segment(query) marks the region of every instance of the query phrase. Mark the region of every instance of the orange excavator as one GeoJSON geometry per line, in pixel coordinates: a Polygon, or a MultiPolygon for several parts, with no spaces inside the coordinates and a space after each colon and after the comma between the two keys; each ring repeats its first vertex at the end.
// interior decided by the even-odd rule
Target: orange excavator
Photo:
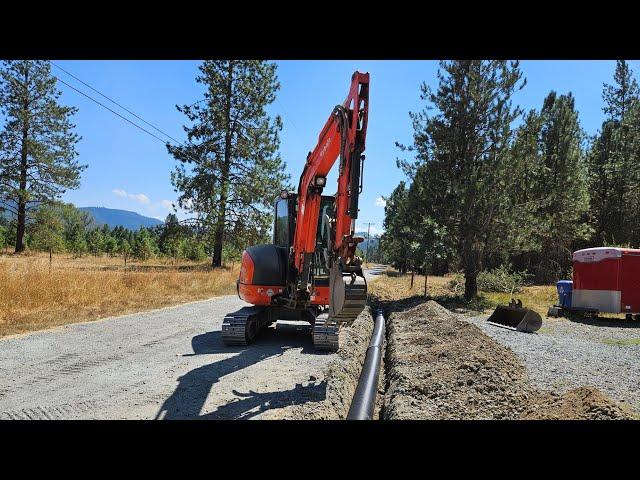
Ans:
{"type": "Polygon", "coordinates": [[[342,326],[351,324],[365,307],[367,296],[367,284],[362,270],[361,259],[356,254],[356,245],[364,239],[355,235],[355,221],[358,215],[358,200],[362,189],[363,165],[368,114],[369,74],[355,72],[352,77],[350,90],[344,103],[335,107],[320,133],[316,147],[308,155],[296,192],[283,191],[275,203],[275,209],[272,244],[251,246],[243,252],[237,288],[239,297],[252,305],[225,316],[222,327],[222,340],[227,345],[246,345],[252,342],[263,328],[278,320],[308,321],[311,325],[315,349],[334,351],[339,349],[339,334],[342,326]],[[337,193],[331,196],[322,195],[330,171],[339,158],[337,193]]]}

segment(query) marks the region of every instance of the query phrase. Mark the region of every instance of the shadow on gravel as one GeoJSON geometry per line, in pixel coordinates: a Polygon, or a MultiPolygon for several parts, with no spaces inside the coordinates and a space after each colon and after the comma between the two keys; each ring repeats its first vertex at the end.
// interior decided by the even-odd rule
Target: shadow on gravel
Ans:
{"type": "Polygon", "coordinates": [[[629,328],[640,329],[640,321],[616,318],[594,317],[571,313],[564,313],[563,316],[572,322],[599,327],[629,328]]]}
{"type": "Polygon", "coordinates": [[[270,409],[281,408],[293,405],[300,405],[309,402],[318,402],[326,399],[326,381],[306,385],[298,384],[292,389],[284,391],[280,391],[263,393],[258,393],[251,390],[247,393],[243,393],[233,390],[234,395],[240,398],[221,406],[215,411],[201,416],[202,419],[220,420],[225,419],[249,419],[262,413],[270,409]]]}
{"type": "Polygon", "coordinates": [[[302,354],[317,354],[314,350],[308,327],[304,328],[297,325],[277,324],[277,328],[267,328],[260,335],[254,344],[247,347],[230,347],[223,345],[220,331],[214,331],[192,337],[193,353],[182,356],[224,353],[237,353],[236,355],[196,368],[178,378],[178,385],[173,393],[166,399],[156,415],[155,419],[169,419],[214,418],[218,419],[249,418],[267,409],[312,401],[323,400],[326,386],[322,384],[305,387],[299,385],[288,391],[264,393],[249,392],[244,394],[233,392],[245,398],[220,407],[214,412],[204,415],[200,413],[213,387],[223,377],[272,357],[282,355],[287,349],[302,347],[302,354]],[[249,412],[257,407],[261,407],[258,412],[249,412]]]}

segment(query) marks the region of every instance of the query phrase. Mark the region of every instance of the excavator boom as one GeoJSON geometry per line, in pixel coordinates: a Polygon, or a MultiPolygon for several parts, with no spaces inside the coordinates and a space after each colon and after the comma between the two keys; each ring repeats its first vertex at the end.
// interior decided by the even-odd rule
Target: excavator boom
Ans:
{"type": "Polygon", "coordinates": [[[298,284],[302,288],[310,288],[309,269],[312,257],[316,247],[316,240],[321,194],[326,182],[326,177],[340,156],[338,186],[336,197],[335,226],[332,236],[331,246],[336,258],[341,258],[346,265],[354,261],[356,244],[353,239],[355,223],[358,213],[358,199],[361,192],[361,171],[365,144],[368,113],[369,73],[354,72],[349,93],[343,104],[335,107],[320,133],[316,147],[309,154],[298,185],[298,208],[293,248],[295,266],[300,276],[298,284]]]}

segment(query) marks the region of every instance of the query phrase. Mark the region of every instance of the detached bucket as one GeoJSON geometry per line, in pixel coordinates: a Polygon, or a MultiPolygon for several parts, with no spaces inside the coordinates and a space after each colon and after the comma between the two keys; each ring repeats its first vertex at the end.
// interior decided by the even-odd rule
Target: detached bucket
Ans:
{"type": "Polygon", "coordinates": [[[513,330],[532,333],[538,330],[542,325],[542,319],[539,314],[532,310],[522,307],[522,303],[519,299],[516,303],[513,299],[507,306],[499,305],[493,313],[487,320],[488,323],[507,328],[513,330]]]}

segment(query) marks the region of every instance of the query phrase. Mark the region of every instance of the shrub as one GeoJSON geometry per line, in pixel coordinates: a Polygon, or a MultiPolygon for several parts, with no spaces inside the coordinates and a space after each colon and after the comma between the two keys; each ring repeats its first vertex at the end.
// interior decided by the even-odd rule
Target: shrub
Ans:
{"type": "Polygon", "coordinates": [[[528,284],[532,276],[527,272],[512,272],[508,266],[503,265],[494,269],[480,272],[478,275],[477,280],[479,290],[490,292],[496,292],[511,293],[520,292],[524,286],[528,284]]]}

